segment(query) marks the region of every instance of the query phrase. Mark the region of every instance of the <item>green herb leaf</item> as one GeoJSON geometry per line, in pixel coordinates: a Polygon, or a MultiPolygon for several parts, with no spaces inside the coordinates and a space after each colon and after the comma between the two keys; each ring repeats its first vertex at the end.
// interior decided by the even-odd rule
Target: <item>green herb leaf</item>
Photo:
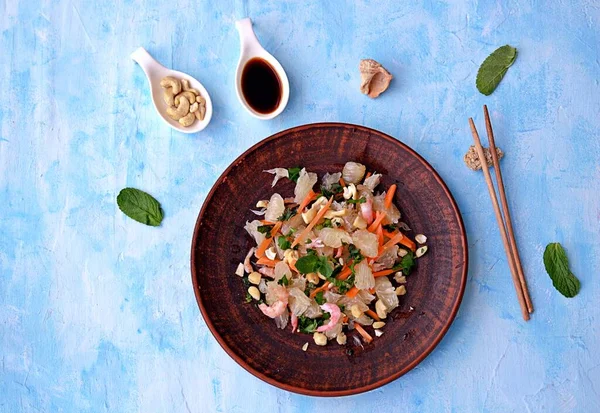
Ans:
{"type": "Polygon", "coordinates": [[[319,266],[316,270],[326,277],[331,277],[331,276],[333,272],[333,268],[326,257],[325,256],[321,256],[320,258],[319,256],[319,266]]]}
{"type": "Polygon", "coordinates": [[[297,214],[297,211],[292,209],[285,208],[283,213],[279,218],[278,216],[277,221],[287,221],[297,214]]]}
{"type": "Polygon", "coordinates": [[[286,238],[282,236],[279,236],[277,240],[279,248],[284,251],[290,248],[291,246],[291,242],[286,238]]]}
{"type": "Polygon", "coordinates": [[[326,187],[321,186],[321,195],[329,199],[330,197],[343,192],[343,187],[338,183],[334,183],[330,185],[329,189],[325,188],[326,187]]]}
{"type": "Polygon", "coordinates": [[[318,327],[318,323],[317,319],[311,319],[307,317],[303,316],[299,316],[298,319],[298,331],[302,333],[313,333],[318,327]]]}
{"type": "Polygon", "coordinates": [[[246,292],[245,301],[247,303],[248,303],[252,302],[253,298],[248,292],[246,292]]]}
{"type": "Polygon", "coordinates": [[[288,168],[289,179],[294,182],[297,182],[300,172],[302,168],[298,167],[291,167],[293,168],[288,168]]]}
{"type": "Polygon", "coordinates": [[[311,254],[299,258],[296,263],[296,267],[300,273],[305,274],[311,273],[316,271],[320,265],[319,257],[313,254],[311,254]]]}
{"type": "Polygon", "coordinates": [[[504,76],[508,69],[514,62],[517,56],[517,49],[507,45],[505,45],[497,49],[484,60],[479,69],[477,74],[476,83],[477,89],[486,96],[492,94],[504,76]]]}
{"type": "Polygon", "coordinates": [[[393,232],[394,231],[398,228],[396,224],[385,224],[387,225],[383,225],[383,229],[384,229],[389,232],[393,232]]]}
{"type": "Polygon", "coordinates": [[[317,303],[317,304],[321,305],[325,303],[324,294],[324,292],[323,291],[319,291],[315,296],[315,300],[317,303]]]}
{"type": "Polygon", "coordinates": [[[362,197],[356,200],[352,199],[347,200],[346,202],[349,204],[361,204],[366,202],[366,198],[362,197]]]}
{"type": "Polygon", "coordinates": [[[146,192],[133,188],[123,188],[117,196],[117,203],[119,208],[125,215],[143,224],[151,226],[158,226],[161,224],[163,217],[163,212],[159,202],[146,192]]]}
{"type": "Polygon", "coordinates": [[[266,235],[266,238],[271,238],[271,230],[272,230],[274,226],[272,225],[261,225],[257,227],[257,230],[258,232],[266,235]]]}
{"type": "Polygon", "coordinates": [[[285,276],[287,275],[283,275],[283,277],[278,280],[278,284],[280,285],[287,286],[289,285],[289,279],[285,276]]]}
{"type": "Polygon", "coordinates": [[[412,251],[408,251],[406,255],[404,256],[399,264],[393,267],[394,271],[398,271],[402,270],[402,271],[405,276],[410,275],[416,265],[416,263],[413,252],[412,251]]]}
{"type": "Polygon", "coordinates": [[[563,296],[570,298],[578,294],[580,287],[580,282],[571,272],[569,268],[568,259],[564,250],[560,243],[549,243],[546,248],[543,257],[544,264],[547,272],[552,280],[554,286],[563,296]]]}
{"type": "Polygon", "coordinates": [[[325,219],[324,219],[323,223],[319,224],[314,227],[318,230],[320,230],[324,228],[332,228],[333,226],[331,219],[327,218],[325,219]]]}

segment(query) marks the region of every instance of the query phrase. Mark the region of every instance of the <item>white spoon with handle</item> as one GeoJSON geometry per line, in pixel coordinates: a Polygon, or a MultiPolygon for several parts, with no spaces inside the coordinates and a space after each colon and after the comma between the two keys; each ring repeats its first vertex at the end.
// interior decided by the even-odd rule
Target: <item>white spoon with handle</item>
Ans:
{"type": "Polygon", "coordinates": [[[210,96],[202,84],[194,78],[184,73],[177,71],[168,69],[155,60],[142,46],[131,54],[131,58],[138,63],[146,75],[150,86],[153,104],[161,118],[172,128],[184,133],[195,133],[201,131],[207,126],[211,119],[213,110],[210,96]],[[198,91],[205,100],[205,112],[203,120],[196,119],[190,126],[183,126],[179,121],[171,118],[167,113],[168,106],[164,98],[165,89],[161,85],[161,81],[168,76],[178,79],[180,82],[183,78],[189,82],[189,87],[198,91]]]}

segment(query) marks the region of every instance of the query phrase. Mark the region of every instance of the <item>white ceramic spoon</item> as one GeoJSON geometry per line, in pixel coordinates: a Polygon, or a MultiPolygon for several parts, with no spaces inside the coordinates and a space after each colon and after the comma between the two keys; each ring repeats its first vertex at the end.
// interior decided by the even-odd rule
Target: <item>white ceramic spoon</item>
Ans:
{"type": "Polygon", "coordinates": [[[239,33],[240,39],[240,56],[236,72],[236,92],[239,100],[243,107],[252,115],[257,118],[265,120],[274,118],[280,114],[285,108],[288,102],[290,89],[288,79],[286,73],[280,63],[269,53],[260,44],[252,28],[252,23],[250,18],[244,18],[244,19],[236,21],[235,25],[239,33]],[[254,58],[262,58],[272,66],[280,80],[282,89],[281,98],[278,107],[272,112],[266,114],[255,111],[247,102],[242,93],[241,81],[243,70],[247,62],[254,58]]]}
{"type": "Polygon", "coordinates": [[[168,125],[177,130],[184,133],[193,133],[201,131],[207,126],[211,119],[213,110],[210,96],[202,84],[197,80],[187,74],[177,71],[168,69],[155,60],[142,46],[131,54],[131,58],[140,65],[147,77],[150,86],[153,103],[159,115],[168,125]],[[172,119],[168,116],[166,111],[168,107],[163,98],[164,90],[160,84],[161,80],[168,75],[180,79],[187,79],[191,88],[197,89],[206,101],[206,112],[203,121],[197,120],[191,125],[187,127],[182,126],[178,121],[172,119]]]}

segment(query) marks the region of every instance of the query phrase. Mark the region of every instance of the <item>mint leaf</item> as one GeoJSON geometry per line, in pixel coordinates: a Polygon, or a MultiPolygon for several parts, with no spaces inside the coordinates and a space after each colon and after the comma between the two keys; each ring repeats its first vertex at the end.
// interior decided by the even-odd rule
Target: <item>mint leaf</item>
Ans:
{"type": "Polygon", "coordinates": [[[477,74],[476,83],[477,89],[483,94],[487,96],[491,94],[496,88],[504,76],[508,69],[514,62],[517,56],[517,50],[509,45],[505,45],[497,49],[484,60],[479,69],[477,74]]]}
{"type": "Polygon", "coordinates": [[[313,254],[311,254],[299,258],[295,265],[299,272],[303,274],[307,274],[309,273],[316,272],[320,266],[320,262],[319,257],[313,254]]]}
{"type": "Polygon", "coordinates": [[[319,256],[319,264],[318,271],[323,275],[326,277],[331,277],[331,276],[333,272],[333,268],[326,257],[325,256],[321,256],[320,258],[319,256]]]}
{"type": "Polygon", "coordinates": [[[578,294],[580,287],[580,282],[570,271],[567,257],[565,252],[560,243],[549,243],[546,248],[543,257],[544,264],[547,272],[552,280],[554,286],[563,296],[570,298],[578,294]]]}
{"type": "Polygon", "coordinates": [[[288,172],[288,177],[291,181],[296,182],[298,180],[300,172],[302,168],[298,167],[287,168],[288,172]]]}
{"type": "Polygon", "coordinates": [[[120,210],[129,217],[143,224],[151,226],[158,226],[161,224],[163,217],[163,212],[158,201],[146,192],[133,188],[123,188],[117,196],[117,203],[120,210]]]}

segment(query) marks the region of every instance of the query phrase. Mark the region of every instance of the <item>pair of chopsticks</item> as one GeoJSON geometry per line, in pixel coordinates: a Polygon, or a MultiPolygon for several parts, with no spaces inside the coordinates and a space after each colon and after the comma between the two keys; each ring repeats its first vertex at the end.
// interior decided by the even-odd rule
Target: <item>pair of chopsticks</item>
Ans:
{"type": "Polygon", "coordinates": [[[512,278],[515,288],[522,313],[523,318],[526,322],[530,318],[529,314],[533,312],[533,308],[526,281],[524,275],[514,235],[510,213],[508,207],[502,176],[498,159],[492,127],[487,107],[485,104],[483,108],[489,144],[489,149],[491,154],[502,207],[502,214],[501,212],[493,182],[489,170],[483,148],[480,141],[479,136],[472,118],[469,118],[470,126],[478,156],[480,160],[501,235],[504,247],[508,260],[512,278]]]}

